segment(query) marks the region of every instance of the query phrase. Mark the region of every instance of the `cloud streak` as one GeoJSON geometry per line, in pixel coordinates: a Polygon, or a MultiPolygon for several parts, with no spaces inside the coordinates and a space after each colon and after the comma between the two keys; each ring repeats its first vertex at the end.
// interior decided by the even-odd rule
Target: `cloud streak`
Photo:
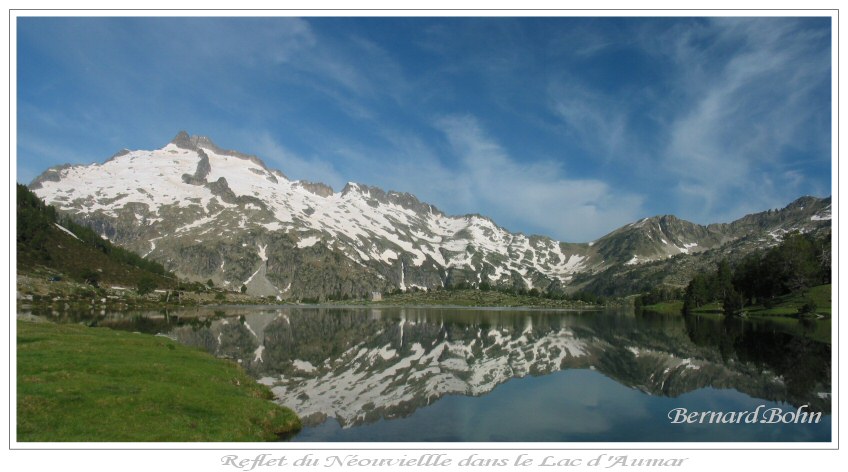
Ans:
{"type": "Polygon", "coordinates": [[[305,158],[291,151],[281,144],[269,132],[265,131],[257,135],[250,134],[254,143],[254,147],[263,158],[274,163],[273,168],[278,168],[290,178],[296,180],[305,180],[324,183],[334,187],[337,191],[347,182],[344,178],[335,168],[334,163],[318,158],[305,158]]]}
{"type": "Polygon", "coordinates": [[[562,119],[566,131],[584,146],[602,155],[606,161],[620,156],[626,152],[627,143],[631,138],[629,131],[629,108],[620,106],[620,101],[613,97],[591,89],[574,81],[558,81],[549,86],[549,92],[552,110],[562,119]]]}
{"type": "MultiPolygon", "coordinates": [[[[818,33],[800,31],[789,22],[746,22],[729,19],[715,21],[715,30],[699,40],[712,42],[718,46],[733,44],[739,49],[732,55],[713,59],[718,69],[712,80],[701,80],[691,84],[692,105],[673,119],[669,125],[667,146],[663,151],[663,164],[679,178],[678,194],[692,206],[702,205],[701,217],[741,213],[748,210],[785,204],[787,193],[801,190],[804,177],[797,171],[782,172],[774,169],[793,166],[793,161],[814,156],[825,164],[830,162],[829,129],[809,124],[821,116],[819,106],[829,107],[829,103],[823,101],[821,92],[829,89],[829,55],[810,55],[810,51],[823,44],[829,47],[829,39],[818,33]],[[810,129],[820,129],[814,136],[808,135],[810,129]]],[[[677,57],[681,68],[694,67],[692,55],[677,57]]]]}
{"type": "Polygon", "coordinates": [[[477,120],[470,116],[449,116],[438,121],[436,126],[444,132],[454,152],[463,164],[461,178],[473,196],[474,203],[483,208],[497,208],[504,219],[520,227],[531,227],[560,239],[573,242],[585,242],[638,217],[641,213],[643,197],[630,193],[617,191],[601,180],[568,178],[556,162],[521,163],[509,154],[481,128],[477,120]]]}
{"type": "Polygon", "coordinates": [[[632,192],[639,186],[661,189],[650,193],[668,196],[662,200],[652,197],[647,209],[663,213],[670,212],[703,223],[731,220],[749,212],[782,206],[807,191],[831,192],[821,183],[830,164],[830,31],[807,20],[780,18],[709,18],[674,21],[657,19],[631,24],[604,37],[592,29],[597,48],[580,48],[569,56],[590,73],[575,68],[554,77],[548,87],[548,107],[561,122],[563,130],[596,159],[597,171],[615,179],[615,166],[632,174],[632,192]],[[615,82],[591,81],[599,66],[632,79],[615,82]],[[627,58],[639,58],[634,65],[627,62],[627,58]],[[623,64],[610,66],[615,59],[623,64]]]}

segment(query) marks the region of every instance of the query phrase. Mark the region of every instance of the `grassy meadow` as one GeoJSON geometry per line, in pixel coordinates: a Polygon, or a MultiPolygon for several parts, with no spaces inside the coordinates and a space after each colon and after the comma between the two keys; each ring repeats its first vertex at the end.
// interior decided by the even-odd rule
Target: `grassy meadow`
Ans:
{"type": "Polygon", "coordinates": [[[292,411],[272,402],[270,391],[249,377],[237,364],[179,344],[167,338],[100,328],[17,321],[17,441],[22,442],[101,442],[270,441],[300,429],[300,421],[292,411]]]}

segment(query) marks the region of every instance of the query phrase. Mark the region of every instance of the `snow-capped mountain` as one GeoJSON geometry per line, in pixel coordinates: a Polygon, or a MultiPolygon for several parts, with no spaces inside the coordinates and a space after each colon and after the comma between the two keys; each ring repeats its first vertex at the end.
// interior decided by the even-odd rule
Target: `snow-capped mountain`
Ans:
{"type": "Polygon", "coordinates": [[[219,148],[210,139],[181,132],[162,149],[150,151],[121,151],[101,164],[53,167],[45,172],[29,185],[37,195],[114,242],[159,262],[184,277],[238,289],[244,284],[251,293],[287,298],[360,296],[370,291],[436,287],[459,284],[503,286],[554,291],[567,287],[576,274],[595,273],[616,264],[633,264],[706,250],[753,233],[774,233],[830,224],[830,199],[813,199],[793,213],[792,221],[767,211],[763,218],[723,225],[700,226],[668,216],[645,219],[624,227],[592,243],[564,243],[545,237],[511,233],[480,215],[450,216],[410,195],[349,182],[340,192],[320,183],[291,180],[278,170],[269,169],[259,158],[219,148]]]}

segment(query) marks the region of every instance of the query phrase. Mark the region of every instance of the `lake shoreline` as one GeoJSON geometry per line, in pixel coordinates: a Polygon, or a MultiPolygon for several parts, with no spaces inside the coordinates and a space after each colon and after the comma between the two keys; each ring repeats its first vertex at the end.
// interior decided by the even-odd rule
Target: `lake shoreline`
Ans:
{"type": "Polygon", "coordinates": [[[328,300],[313,302],[262,297],[205,286],[204,291],[159,290],[142,294],[133,288],[114,285],[95,286],[63,279],[53,280],[42,275],[18,274],[16,282],[16,302],[18,311],[35,310],[65,311],[69,310],[120,311],[155,309],[176,309],[205,306],[258,305],[290,306],[427,306],[470,307],[535,308],[581,310],[628,306],[632,302],[626,298],[606,300],[602,303],[566,298],[550,298],[542,296],[489,290],[461,289],[446,289],[426,291],[413,291],[381,295],[380,300],[362,299],[328,300]]]}

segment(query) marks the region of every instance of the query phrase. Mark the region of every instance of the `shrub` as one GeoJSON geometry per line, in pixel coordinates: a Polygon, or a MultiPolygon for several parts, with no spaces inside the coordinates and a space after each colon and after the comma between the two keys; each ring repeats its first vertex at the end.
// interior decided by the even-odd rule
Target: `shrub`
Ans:
{"type": "Polygon", "coordinates": [[[142,276],[139,280],[137,284],[137,291],[139,295],[145,295],[152,292],[156,287],[156,282],[152,277],[148,276],[142,276]]]}
{"type": "Polygon", "coordinates": [[[811,298],[805,299],[803,304],[798,310],[798,315],[806,315],[815,314],[818,307],[816,303],[811,298]]]}

